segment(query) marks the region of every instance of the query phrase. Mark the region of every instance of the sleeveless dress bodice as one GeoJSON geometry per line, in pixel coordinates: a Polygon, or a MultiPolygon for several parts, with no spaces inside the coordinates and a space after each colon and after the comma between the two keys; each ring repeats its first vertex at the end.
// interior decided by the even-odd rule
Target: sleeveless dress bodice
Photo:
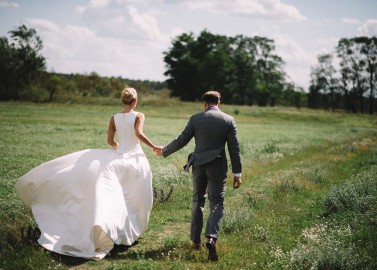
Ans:
{"type": "Polygon", "coordinates": [[[119,143],[119,147],[117,149],[117,153],[123,154],[135,151],[141,150],[140,140],[136,137],[134,128],[136,116],[137,116],[138,112],[131,112],[129,113],[118,113],[114,115],[114,120],[116,128],[117,135],[119,143]]]}

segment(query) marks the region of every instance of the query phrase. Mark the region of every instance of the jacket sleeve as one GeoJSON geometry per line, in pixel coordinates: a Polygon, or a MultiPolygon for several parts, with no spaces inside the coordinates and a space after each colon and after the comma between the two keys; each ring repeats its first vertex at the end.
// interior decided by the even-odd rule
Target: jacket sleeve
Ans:
{"type": "Polygon", "coordinates": [[[185,128],[179,136],[168,144],[168,145],[164,147],[162,151],[163,157],[166,157],[179,150],[188,144],[188,143],[192,138],[194,135],[193,121],[191,117],[185,128]]]}
{"type": "Polygon", "coordinates": [[[236,124],[233,118],[231,121],[227,136],[227,144],[229,155],[231,160],[232,170],[233,173],[240,173],[242,172],[242,168],[240,152],[239,143],[237,136],[236,125],[236,124]]]}

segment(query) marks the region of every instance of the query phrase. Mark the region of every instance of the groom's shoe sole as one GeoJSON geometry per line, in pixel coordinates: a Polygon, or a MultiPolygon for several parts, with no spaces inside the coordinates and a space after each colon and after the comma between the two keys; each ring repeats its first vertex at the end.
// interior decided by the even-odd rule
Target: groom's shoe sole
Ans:
{"type": "Polygon", "coordinates": [[[211,261],[217,261],[218,259],[218,257],[216,251],[216,246],[215,242],[211,239],[212,240],[209,240],[206,244],[207,249],[209,250],[208,259],[211,261]]]}

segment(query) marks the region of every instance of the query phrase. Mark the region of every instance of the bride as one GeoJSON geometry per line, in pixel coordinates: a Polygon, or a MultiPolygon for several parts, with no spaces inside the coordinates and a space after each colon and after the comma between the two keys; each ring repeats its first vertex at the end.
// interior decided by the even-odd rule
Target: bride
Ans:
{"type": "Polygon", "coordinates": [[[137,91],[132,88],[125,88],[122,92],[121,98],[124,105],[123,111],[115,114],[110,120],[108,130],[108,142],[114,149],[89,149],[72,153],[44,163],[33,169],[17,180],[16,189],[24,204],[31,208],[37,224],[42,234],[37,242],[45,248],[61,254],[98,260],[102,259],[108,254],[115,244],[132,245],[147,228],[153,203],[152,184],[152,175],[149,163],[142,149],[140,142],[144,143],[155,151],[156,147],[143,132],[144,114],[134,111],[137,104],[137,91]],[[115,133],[119,141],[115,141],[115,133]]]}

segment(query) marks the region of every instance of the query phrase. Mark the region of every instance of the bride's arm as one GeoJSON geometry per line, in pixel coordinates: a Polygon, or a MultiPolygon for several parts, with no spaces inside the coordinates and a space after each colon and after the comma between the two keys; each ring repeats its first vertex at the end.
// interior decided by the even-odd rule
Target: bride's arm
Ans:
{"type": "Polygon", "coordinates": [[[138,113],[137,117],[136,115],[135,126],[135,134],[141,142],[145,143],[145,144],[153,149],[157,148],[156,147],[148,138],[144,133],[143,131],[144,121],[145,118],[143,113],[138,113]]]}
{"type": "Polygon", "coordinates": [[[119,144],[114,140],[116,129],[115,127],[114,116],[112,116],[109,122],[108,133],[107,141],[109,145],[115,148],[117,148],[119,144]]]}

